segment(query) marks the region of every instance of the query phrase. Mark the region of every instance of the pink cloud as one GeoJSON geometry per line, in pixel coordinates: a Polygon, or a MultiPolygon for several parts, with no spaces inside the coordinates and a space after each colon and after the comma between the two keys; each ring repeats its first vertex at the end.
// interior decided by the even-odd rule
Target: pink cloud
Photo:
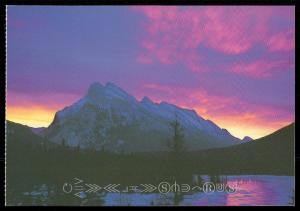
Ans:
{"type": "Polygon", "coordinates": [[[269,60],[263,59],[265,60],[259,60],[252,62],[241,62],[243,61],[233,63],[228,69],[228,71],[241,75],[250,76],[248,77],[257,78],[268,78],[273,76],[277,73],[285,70],[288,68],[294,68],[294,63],[284,60],[269,60]]]}
{"type": "Polygon", "coordinates": [[[221,7],[210,7],[206,9],[205,14],[207,21],[203,33],[205,34],[206,40],[205,45],[227,54],[238,54],[243,53],[250,49],[253,45],[253,44],[261,39],[265,36],[265,28],[260,26],[265,20],[263,19],[255,24],[250,23],[258,18],[253,18],[251,13],[251,9],[234,7],[225,8],[221,7]]]}
{"type": "Polygon", "coordinates": [[[290,29],[290,30],[285,31],[274,35],[270,37],[268,44],[268,48],[271,52],[282,51],[289,51],[294,50],[295,46],[295,31],[294,29],[290,29]]]}
{"type": "Polygon", "coordinates": [[[279,51],[289,51],[294,49],[294,30],[290,29],[287,31],[272,31],[271,20],[281,14],[283,19],[291,19],[292,15],[288,14],[292,11],[290,7],[252,6],[245,7],[235,6],[212,6],[198,7],[154,6],[150,7],[138,6],[131,9],[144,14],[147,20],[144,24],[145,30],[147,34],[142,40],[141,45],[147,53],[146,55],[153,61],[157,61],[165,65],[174,64],[182,64],[190,70],[194,72],[206,71],[205,56],[198,51],[199,47],[204,46],[215,50],[227,55],[235,55],[248,52],[255,45],[261,45],[266,47],[270,52],[279,51]]]}
{"type": "Polygon", "coordinates": [[[201,35],[198,31],[198,28],[194,26],[200,21],[193,17],[197,14],[189,10],[181,11],[175,6],[170,7],[135,7],[132,9],[143,13],[149,19],[144,29],[148,32],[148,36],[141,43],[141,45],[145,50],[150,58],[164,64],[170,64],[181,63],[183,64],[193,71],[201,71],[203,68],[200,62],[203,56],[198,54],[196,50],[201,41],[201,35]]]}

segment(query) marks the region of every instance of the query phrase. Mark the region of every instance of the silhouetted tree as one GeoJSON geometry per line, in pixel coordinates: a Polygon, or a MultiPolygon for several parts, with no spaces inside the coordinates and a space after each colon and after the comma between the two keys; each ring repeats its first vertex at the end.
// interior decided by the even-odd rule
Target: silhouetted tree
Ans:
{"type": "Polygon", "coordinates": [[[80,145],[79,142],[76,148],[76,152],[80,152],[80,145]]]}
{"type": "Polygon", "coordinates": [[[170,123],[170,125],[172,129],[172,138],[168,143],[168,147],[170,148],[171,152],[173,152],[176,156],[177,157],[179,156],[185,151],[184,138],[183,130],[178,119],[177,114],[175,114],[175,119],[174,121],[170,123]]]}
{"type": "Polygon", "coordinates": [[[180,167],[182,164],[182,157],[185,150],[184,137],[183,130],[178,119],[177,113],[176,115],[175,113],[175,118],[173,122],[170,123],[170,124],[172,131],[172,137],[168,142],[168,146],[171,152],[170,156],[170,160],[171,162],[169,167],[172,169],[173,179],[175,179],[175,177],[178,177],[180,172],[180,167]]]}
{"type": "Polygon", "coordinates": [[[105,148],[104,143],[101,147],[101,152],[104,153],[105,152],[105,148]]]}
{"type": "Polygon", "coordinates": [[[61,142],[62,148],[66,148],[66,140],[63,138],[61,142]]]}

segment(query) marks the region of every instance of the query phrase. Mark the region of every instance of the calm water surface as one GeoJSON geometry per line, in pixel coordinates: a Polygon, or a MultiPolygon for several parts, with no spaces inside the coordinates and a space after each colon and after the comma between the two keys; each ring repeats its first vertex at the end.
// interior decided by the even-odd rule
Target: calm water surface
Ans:
{"type": "MultiPolygon", "coordinates": [[[[163,194],[157,193],[140,194],[142,193],[99,193],[91,195],[88,195],[83,192],[80,199],[64,198],[65,196],[57,194],[62,189],[55,188],[57,189],[50,188],[45,185],[37,186],[30,190],[20,193],[13,193],[13,200],[7,203],[9,205],[57,205],[62,203],[68,205],[75,205],[114,206],[127,205],[134,206],[169,205],[179,205],[202,206],[222,206],[227,205],[232,206],[255,205],[293,205],[293,201],[295,184],[293,176],[280,176],[258,175],[244,175],[242,176],[225,176],[227,185],[231,187],[236,187],[236,191],[232,193],[229,193],[225,191],[216,191],[208,193],[200,192],[191,192],[183,194],[176,198],[174,193],[163,194]]],[[[202,175],[203,182],[207,182],[211,181],[210,177],[202,175]]]]}
{"type": "MultiPolygon", "coordinates": [[[[179,204],[180,205],[207,206],[220,206],[225,205],[230,206],[263,205],[292,205],[294,192],[294,177],[290,176],[263,176],[265,175],[256,176],[248,175],[250,176],[227,176],[227,184],[232,187],[236,187],[236,191],[233,193],[227,193],[226,191],[218,192],[217,191],[209,193],[200,192],[192,194],[185,194],[179,204]]],[[[124,205],[128,204],[133,205],[174,205],[174,194],[143,194],[107,194],[105,198],[105,205],[118,205],[122,204],[124,205]]],[[[205,179],[205,176],[201,177],[205,179]]]]}

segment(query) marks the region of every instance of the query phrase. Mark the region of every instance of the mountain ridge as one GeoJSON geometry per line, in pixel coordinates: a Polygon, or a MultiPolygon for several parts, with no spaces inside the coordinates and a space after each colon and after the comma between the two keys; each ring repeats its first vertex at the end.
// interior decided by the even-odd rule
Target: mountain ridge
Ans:
{"type": "Polygon", "coordinates": [[[146,96],[139,101],[133,96],[109,81],[105,86],[98,82],[94,82],[89,86],[88,90],[84,96],[76,102],[71,105],[64,108],[56,113],[53,121],[48,128],[43,131],[43,134],[51,140],[57,143],[66,138],[68,144],[72,146],[79,146],[85,148],[89,145],[98,145],[97,149],[106,146],[109,150],[113,150],[120,142],[124,143],[123,150],[130,152],[144,149],[153,150],[166,150],[166,144],[162,143],[172,135],[168,124],[173,121],[177,117],[186,135],[188,149],[202,149],[228,146],[238,144],[240,140],[229,133],[226,129],[222,129],[210,120],[206,120],[200,116],[192,109],[186,109],[166,102],[154,103],[150,98],[146,96]],[[137,145],[135,150],[133,145],[137,145]],[[129,148],[125,145],[131,145],[129,148]],[[151,142],[153,146],[152,145],[146,142],[151,142]]]}

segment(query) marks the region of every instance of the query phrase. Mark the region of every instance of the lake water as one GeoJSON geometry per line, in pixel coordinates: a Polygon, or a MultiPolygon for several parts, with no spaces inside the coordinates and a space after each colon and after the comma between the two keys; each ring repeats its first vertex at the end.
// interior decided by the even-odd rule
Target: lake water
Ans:
{"type": "MultiPolygon", "coordinates": [[[[67,194],[56,193],[62,189],[54,190],[43,185],[35,188],[37,190],[29,190],[18,194],[14,194],[16,197],[11,201],[6,204],[11,205],[55,205],[62,204],[66,205],[111,206],[118,206],[122,205],[131,206],[171,205],[204,206],[225,206],[268,205],[293,205],[295,182],[293,176],[280,176],[258,175],[245,175],[241,176],[222,176],[222,178],[226,178],[226,185],[229,187],[234,187],[234,191],[229,192],[223,190],[207,192],[201,191],[193,191],[175,195],[173,192],[165,193],[154,192],[152,193],[103,193],[103,192],[92,194],[81,193],[80,198],[70,200],[74,195],[65,198],[67,194]]],[[[210,177],[203,175],[201,176],[203,183],[213,181],[210,177]]]]}

